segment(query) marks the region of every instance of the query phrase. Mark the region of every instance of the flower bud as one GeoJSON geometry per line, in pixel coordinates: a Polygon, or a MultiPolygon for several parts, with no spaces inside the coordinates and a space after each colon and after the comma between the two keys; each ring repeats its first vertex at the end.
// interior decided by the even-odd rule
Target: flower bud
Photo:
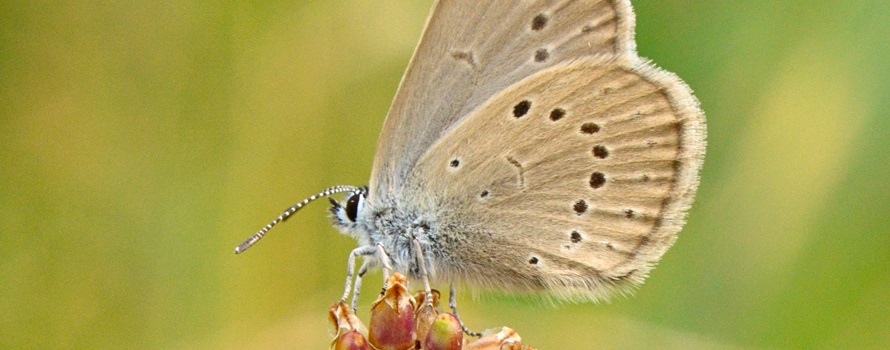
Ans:
{"type": "Polygon", "coordinates": [[[339,303],[332,306],[329,312],[329,318],[334,329],[335,336],[330,349],[337,350],[371,350],[365,337],[361,333],[367,333],[366,328],[359,319],[345,303],[339,303]]]}
{"type": "Polygon", "coordinates": [[[435,290],[431,291],[428,304],[426,291],[417,291],[414,297],[407,291],[407,277],[399,273],[394,273],[387,281],[385,290],[372,305],[371,310],[370,328],[365,327],[350,307],[343,303],[334,304],[329,311],[329,317],[334,329],[335,337],[331,344],[330,350],[529,350],[535,350],[531,347],[522,345],[520,336],[512,329],[504,327],[499,330],[487,330],[484,336],[468,344],[461,325],[456,316],[446,313],[442,314],[438,312],[440,293],[435,290]]]}
{"type": "Polygon", "coordinates": [[[350,330],[352,331],[347,331],[339,335],[334,341],[331,347],[332,350],[371,350],[369,344],[364,336],[356,330],[350,330]]]}
{"type": "Polygon", "coordinates": [[[329,319],[331,322],[334,329],[334,333],[338,335],[347,331],[354,330],[367,335],[367,329],[361,321],[345,303],[339,303],[332,306],[329,311],[329,319]]]}
{"type": "Polygon", "coordinates": [[[475,341],[467,345],[464,349],[467,350],[532,350],[531,346],[523,348],[521,344],[521,339],[517,333],[512,329],[507,327],[503,327],[500,332],[486,335],[475,341]]]}
{"type": "Polygon", "coordinates": [[[395,272],[387,281],[388,286],[384,293],[372,304],[369,334],[369,341],[377,350],[408,350],[414,348],[416,339],[415,317],[416,301],[406,289],[407,279],[404,275],[395,272]]]}
{"type": "Polygon", "coordinates": [[[431,290],[432,303],[426,303],[426,295],[425,291],[419,291],[415,294],[415,298],[417,301],[417,311],[415,312],[416,324],[416,329],[417,339],[422,341],[426,338],[429,331],[438,314],[437,306],[438,308],[440,293],[436,290],[431,290]]]}
{"type": "Polygon", "coordinates": [[[443,313],[436,317],[423,344],[423,350],[459,350],[463,348],[464,341],[463,338],[463,331],[459,321],[454,315],[447,313],[443,313]]]}
{"type": "MultiPolygon", "coordinates": [[[[435,289],[431,289],[432,301],[432,305],[437,308],[438,308],[440,301],[441,297],[441,293],[435,289]]],[[[418,305],[422,305],[426,302],[425,297],[426,294],[424,290],[419,290],[415,292],[414,297],[418,305]]]]}

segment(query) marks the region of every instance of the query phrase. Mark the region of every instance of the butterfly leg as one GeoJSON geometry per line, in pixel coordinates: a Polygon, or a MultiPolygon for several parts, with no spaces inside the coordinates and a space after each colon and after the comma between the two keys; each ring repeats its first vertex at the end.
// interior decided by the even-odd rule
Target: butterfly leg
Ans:
{"type": "Polygon", "coordinates": [[[425,298],[427,304],[431,306],[432,304],[432,294],[427,271],[426,266],[426,261],[423,255],[422,248],[418,239],[416,237],[412,239],[415,250],[417,262],[419,266],[422,280],[424,286],[425,298]]]}
{"type": "Polygon", "coordinates": [[[365,256],[377,254],[378,251],[376,247],[370,246],[360,247],[355,249],[349,254],[348,261],[347,276],[345,284],[344,293],[341,299],[340,298],[340,303],[344,303],[348,298],[352,285],[352,280],[355,268],[355,260],[357,256],[365,256]]]}
{"type": "Polygon", "coordinates": [[[449,297],[449,308],[451,308],[453,314],[458,321],[464,333],[465,333],[471,336],[479,337],[482,335],[480,332],[476,332],[472,331],[465,326],[460,317],[458,313],[457,307],[456,296],[454,285],[452,282],[450,286],[449,297]]]}
{"type": "Polygon", "coordinates": [[[354,312],[358,311],[357,310],[357,305],[361,289],[362,280],[363,276],[367,273],[370,266],[371,262],[370,260],[365,260],[359,269],[358,273],[355,279],[354,285],[352,289],[353,291],[353,295],[352,299],[351,306],[354,312]]]}
{"type": "Polygon", "coordinates": [[[377,254],[383,266],[382,271],[383,269],[383,280],[384,278],[383,287],[383,291],[385,291],[387,287],[387,281],[389,277],[391,272],[393,269],[391,265],[391,260],[389,256],[386,252],[382,244],[377,242],[376,246],[377,254]]]}

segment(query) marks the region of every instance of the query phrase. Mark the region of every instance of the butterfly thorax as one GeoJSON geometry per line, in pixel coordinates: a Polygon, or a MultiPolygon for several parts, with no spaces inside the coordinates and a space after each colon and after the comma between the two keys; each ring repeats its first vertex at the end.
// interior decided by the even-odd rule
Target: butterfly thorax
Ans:
{"type": "MultiPolygon", "coordinates": [[[[356,239],[360,247],[373,246],[381,244],[391,260],[394,270],[412,277],[419,277],[421,272],[413,245],[413,239],[417,239],[421,246],[428,273],[433,280],[454,274],[449,263],[454,258],[446,253],[450,248],[448,235],[443,236],[440,227],[442,223],[433,213],[436,211],[421,210],[415,207],[400,205],[396,203],[380,204],[365,200],[366,194],[356,194],[349,198],[345,204],[335,204],[331,209],[334,225],[343,233],[356,239]],[[350,201],[356,202],[354,212],[350,212],[350,201]]],[[[371,266],[379,266],[380,261],[373,261],[371,266]]]]}

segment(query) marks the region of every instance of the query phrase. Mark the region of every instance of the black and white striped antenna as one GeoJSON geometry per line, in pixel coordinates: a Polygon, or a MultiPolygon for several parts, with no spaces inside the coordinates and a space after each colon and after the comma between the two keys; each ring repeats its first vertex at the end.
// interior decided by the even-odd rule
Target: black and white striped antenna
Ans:
{"type": "Polygon", "coordinates": [[[309,197],[285,210],[284,212],[271,222],[255,233],[235,248],[235,253],[240,254],[252,246],[262,238],[263,238],[265,234],[277,224],[287,219],[299,210],[304,206],[313,201],[320,198],[329,196],[333,194],[345,192],[355,192],[361,189],[357,187],[344,185],[340,185],[331,187],[309,197]]]}

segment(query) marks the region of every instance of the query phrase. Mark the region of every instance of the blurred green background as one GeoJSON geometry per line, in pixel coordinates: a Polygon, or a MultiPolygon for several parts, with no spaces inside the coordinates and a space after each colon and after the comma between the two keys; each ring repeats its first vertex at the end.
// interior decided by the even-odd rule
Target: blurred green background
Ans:
{"type": "MultiPolygon", "coordinates": [[[[87,2],[2,1],[0,11],[0,349],[171,348],[204,349],[326,348],[329,338],[326,310],[341,292],[346,255],[356,244],[329,226],[325,203],[310,206],[245,255],[236,257],[231,249],[287,206],[329,185],[367,183],[379,129],[428,12],[430,1],[168,2],[87,2]]],[[[890,343],[890,10],[890,1],[636,1],[639,54],[680,75],[694,88],[708,116],[709,146],[699,194],[680,239],[636,296],[607,304],[551,305],[539,299],[487,293],[478,299],[462,293],[463,316],[473,329],[510,325],[529,343],[543,349],[591,348],[880,348],[890,343]]],[[[379,283],[379,272],[369,276],[360,312],[364,319],[379,283]]]]}

